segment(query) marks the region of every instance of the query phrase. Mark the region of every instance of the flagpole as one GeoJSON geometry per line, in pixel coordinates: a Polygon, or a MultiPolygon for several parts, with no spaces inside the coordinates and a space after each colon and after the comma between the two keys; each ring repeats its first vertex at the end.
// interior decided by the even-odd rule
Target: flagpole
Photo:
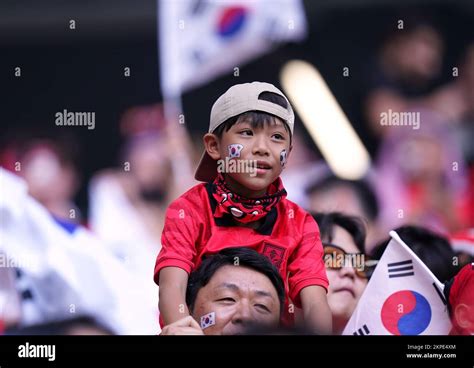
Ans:
{"type": "MultiPolygon", "coordinates": [[[[177,8],[174,6],[173,2],[157,0],[157,23],[158,43],[157,48],[160,66],[159,71],[160,87],[162,94],[164,115],[167,134],[170,138],[170,133],[187,141],[187,133],[183,109],[181,88],[176,81],[177,74],[170,71],[169,65],[175,63],[179,60],[178,50],[176,46],[179,40],[175,39],[169,39],[169,33],[164,32],[167,27],[176,27],[179,25],[170,23],[174,17],[160,17],[160,12],[164,12],[164,7],[169,7],[170,10],[175,12],[177,8]],[[183,132],[178,130],[183,128],[183,132]],[[176,122],[179,126],[175,126],[176,122]]],[[[175,178],[180,178],[179,182],[187,188],[191,186],[193,182],[193,176],[192,165],[187,147],[172,147],[174,150],[171,161],[171,168],[175,178]]]]}

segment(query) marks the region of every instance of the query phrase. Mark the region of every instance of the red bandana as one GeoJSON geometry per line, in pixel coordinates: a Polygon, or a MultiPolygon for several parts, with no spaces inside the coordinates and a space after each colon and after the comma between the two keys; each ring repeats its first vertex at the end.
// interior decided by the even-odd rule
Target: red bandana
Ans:
{"type": "Polygon", "coordinates": [[[234,219],[242,223],[247,223],[257,221],[266,216],[277,203],[287,195],[286,191],[283,186],[281,179],[279,178],[269,185],[266,196],[258,198],[248,198],[240,196],[232,192],[226,185],[224,177],[219,173],[214,181],[212,185],[212,193],[217,203],[214,216],[218,218],[222,217],[226,214],[232,215],[234,219]]]}

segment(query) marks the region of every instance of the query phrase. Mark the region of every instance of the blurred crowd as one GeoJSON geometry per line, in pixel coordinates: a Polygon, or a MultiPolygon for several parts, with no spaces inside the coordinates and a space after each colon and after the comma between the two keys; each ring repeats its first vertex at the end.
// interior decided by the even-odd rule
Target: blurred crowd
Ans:
{"type": "MultiPolygon", "coordinates": [[[[474,253],[474,42],[466,45],[464,52],[447,83],[438,83],[442,69],[445,47],[442,34],[429,23],[418,22],[412,25],[406,24],[404,30],[387,35],[367,76],[369,88],[363,108],[366,115],[367,127],[378,138],[379,146],[370,171],[360,180],[345,180],[334,175],[321,157],[306,144],[300,130],[295,136],[294,150],[282,177],[289,198],[314,215],[320,227],[323,244],[334,244],[346,252],[362,253],[379,260],[388,241],[388,232],[394,229],[443,283],[451,280],[464,265],[473,261],[474,253]],[[419,125],[381,124],[381,117],[390,110],[394,112],[412,112],[420,115],[419,125]]],[[[12,141],[1,151],[1,166],[21,177],[27,184],[29,194],[49,211],[57,223],[67,229],[80,226],[94,236],[110,255],[120,262],[125,270],[137,276],[137,287],[148,285],[157,303],[158,293],[152,279],[154,263],[160,248],[160,240],[165,212],[168,204],[196,183],[193,176],[201,148],[200,137],[192,137],[184,125],[165,118],[161,104],[148,106],[135,106],[124,112],[117,126],[124,138],[116,166],[97,171],[89,182],[83,182],[83,174],[79,171],[74,145],[67,141],[31,138],[25,141],[12,141]],[[89,197],[87,215],[82,213],[74,201],[80,186],[87,186],[89,197]]],[[[71,327],[67,328],[51,318],[29,318],[25,300],[31,298],[32,290],[22,286],[21,270],[12,273],[1,267],[0,293],[17,292],[16,303],[13,307],[0,297],[1,328],[8,333],[87,333],[118,333],[87,318],[71,317],[71,327]]],[[[330,285],[328,297],[333,316],[334,333],[341,333],[371,275],[360,275],[352,268],[328,270],[330,285]],[[350,289],[350,293],[340,293],[340,285],[350,289]]]]}

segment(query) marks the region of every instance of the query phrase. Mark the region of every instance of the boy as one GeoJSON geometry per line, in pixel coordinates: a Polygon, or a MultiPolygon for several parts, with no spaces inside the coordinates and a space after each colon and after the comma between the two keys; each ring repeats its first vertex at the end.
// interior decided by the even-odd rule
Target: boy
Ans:
{"type": "MultiPolygon", "coordinates": [[[[154,279],[159,286],[159,308],[164,324],[169,324],[189,315],[185,300],[187,282],[189,273],[199,265],[204,255],[216,253],[225,248],[238,246],[249,247],[268,257],[277,268],[284,280],[287,293],[296,307],[302,308],[305,322],[315,333],[331,333],[331,313],[327,304],[326,293],[328,285],[323,258],[323,252],[317,224],[312,217],[295,204],[286,199],[286,192],[279,177],[286,163],[292,147],[291,142],[294,124],[294,114],[288,100],[279,89],[269,83],[253,82],[233,86],[214,103],[211,112],[209,133],[204,136],[205,151],[194,178],[207,183],[195,186],[172,203],[167,212],[162,237],[162,249],[157,257],[154,279]]],[[[288,303],[283,320],[290,321],[294,307],[288,303]]],[[[233,303],[232,295],[219,301],[223,303],[233,303]]]]}

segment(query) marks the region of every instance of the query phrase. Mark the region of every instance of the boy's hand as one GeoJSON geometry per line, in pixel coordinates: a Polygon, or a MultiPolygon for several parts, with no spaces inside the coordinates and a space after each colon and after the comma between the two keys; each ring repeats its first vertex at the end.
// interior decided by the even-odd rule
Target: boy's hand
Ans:
{"type": "Polygon", "coordinates": [[[304,322],[315,334],[332,335],[332,314],[327,301],[326,290],[320,286],[315,285],[313,286],[307,286],[300,291],[300,298],[304,314],[304,322]]]}
{"type": "Polygon", "coordinates": [[[184,318],[171,324],[164,327],[160,335],[204,335],[204,334],[198,323],[190,316],[184,318]]]}

